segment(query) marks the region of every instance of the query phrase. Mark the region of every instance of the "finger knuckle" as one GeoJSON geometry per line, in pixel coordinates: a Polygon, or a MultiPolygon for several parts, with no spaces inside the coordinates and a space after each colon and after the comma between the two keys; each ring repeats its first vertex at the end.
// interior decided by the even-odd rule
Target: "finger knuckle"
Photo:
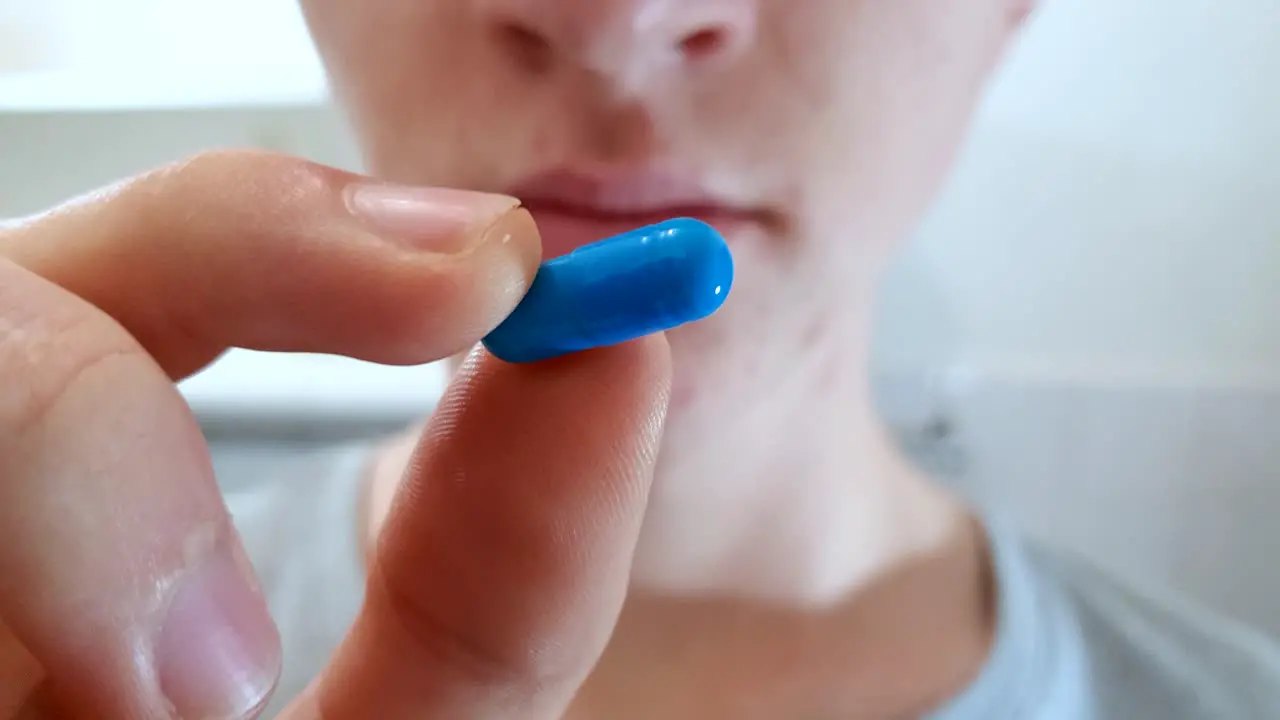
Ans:
{"type": "Polygon", "coordinates": [[[222,181],[229,177],[245,174],[257,175],[286,171],[290,166],[303,165],[305,161],[270,151],[251,149],[214,149],[197,152],[162,169],[162,173],[184,181],[195,182],[222,181]]]}
{"type": "Polygon", "coordinates": [[[197,186],[209,190],[229,191],[241,196],[249,195],[266,200],[295,199],[328,192],[339,172],[308,160],[278,153],[258,150],[214,150],[196,154],[170,167],[167,171],[168,176],[182,184],[197,186]]]}
{"type": "Polygon", "coordinates": [[[263,150],[221,149],[201,152],[145,175],[131,188],[152,207],[151,217],[171,217],[189,232],[198,231],[202,219],[215,225],[207,228],[210,234],[225,234],[228,229],[250,233],[284,233],[314,225],[318,209],[334,202],[345,173],[301,158],[263,150]],[[198,215],[191,210],[200,207],[198,215]]]}
{"type": "Polygon", "coordinates": [[[140,350],[123,339],[123,333],[111,332],[87,312],[58,308],[36,308],[14,300],[11,293],[0,292],[0,431],[9,437],[19,437],[41,424],[69,393],[97,368],[116,359],[140,354],[140,350]]]}
{"type": "Polygon", "coordinates": [[[382,596],[392,623],[424,658],[429,658],[476,685],[490,687],[523,688],[531,693],[551,684],[558,673],[549,673],[546,664],[540,661],[537,651],[523,643],[506,644],[494,642],[450,619],[432,604],[382,574],[376,574],[371,580],[382,596]]]}

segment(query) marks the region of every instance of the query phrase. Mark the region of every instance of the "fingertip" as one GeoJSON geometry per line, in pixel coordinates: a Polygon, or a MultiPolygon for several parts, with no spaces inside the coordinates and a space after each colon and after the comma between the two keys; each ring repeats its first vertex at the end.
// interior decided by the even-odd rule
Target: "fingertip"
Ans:
{"type": "Polygon", "coordinates": [[[616,345],[592,350],[587,352],[605,356],[600,361],[619,366],[618,369],[630,371],[661,385],[669,384],[672,368],[672,358],[670,346],[664,333],[656,333],[651,335],[616,345]]]}
{"type": "MultiPolygon", "coordinates": [[[[536,415],[559,434],[548,437],[548,443],[571,438],[578,434],[614,433],[630,441],[598,456],[602,462],[631,457],[623,449],[640,450],[647,459],[656,453],[671,395],[673,371],[671,350],[664,333],[658,333],[620,344],[589,349],[533,363],[507,363],[479,345],[461,361],[425,435],[426,444],[433,444],[437,435],[445,434],[464,443],[489,442],[486,438],[466,432],[455,436],[461,413],[475,417],[493,416],[485,422],[510,433],[536,415]]],[[[568,454],[571,459],[591,456],[595,440],[585,440],[568,454]]],[[[602,476],[614,472],[601,467],[602,476]]]]}
{"type": "Polygon", "coordinates": [[[542,249],[540,233],[530,212],[522,207],[515,207],[497,217],[477,238],[469,251],[462,256],[464,262],[478,271],[473,277],[477,287],[487,288],[488,292],[479,294],[487,304],[474,315],[480,322],[479,326],[469,330],[466,335],[476,341],[499,325],[514,309],[528,291],[538,271],[542,249]]]}
{"type": "MultiPolygon", "coordinates": [[[[573,375],[579,378],[581,373],[598,374],[622,373],[627,377],[644,378],[659,385],[669,384],[672,367],[671,349],[664,332],[650,335],[618,344],[588,349],[530,363],[512,363],[501,359],[481,346],[474,348],[457,366],[460,375],[470,366],[472,372],[478,371],[482,362],[513,369],[523,369],[537,376],[573,375]]],[[[647,383],[641,383],[647,387],[652,387],[647,383]]]]}
{"type": "Polygon", "coordinates": [[[521,206],[516,206],[497,217],[481,234],[479,246],[493,246],[511,253],[517,265],[522,270],[526,285],[531,282],[538,269],[542,254],[542,245],[540,232],[532,215],[527,209],[521,206]]]}

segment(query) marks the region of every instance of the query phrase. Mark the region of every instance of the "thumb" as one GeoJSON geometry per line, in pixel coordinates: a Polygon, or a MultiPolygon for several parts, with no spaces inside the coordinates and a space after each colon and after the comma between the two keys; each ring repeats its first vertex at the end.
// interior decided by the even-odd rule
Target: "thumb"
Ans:
{"type": "Polygon", "coordinates": [[[365,607],[324,676],[286,715],[291,720],[355,720],[359,718],[558,718],[596,662],[613,630],[627,588],[632,557],[645,507],[668,396],[671,360],[664,338],[658,336],[531,365],[507,365],[479,350],[464,365],[432,420],[389,515],[371,569],[365,607]]]}

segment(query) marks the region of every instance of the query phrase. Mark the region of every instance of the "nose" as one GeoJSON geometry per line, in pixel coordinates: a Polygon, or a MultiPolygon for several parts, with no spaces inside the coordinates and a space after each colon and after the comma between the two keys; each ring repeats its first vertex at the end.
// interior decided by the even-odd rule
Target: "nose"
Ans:
{"type": "Polygon", "coordinates": [[[481,0],[485,21],[504,51],[516,62],[532,70],[544,70],[557,61],[577,64],[592,70],[613,74],[658,66],[692,68],[724,63],[741,56],[755,41],[759,0],[481,0]]]}

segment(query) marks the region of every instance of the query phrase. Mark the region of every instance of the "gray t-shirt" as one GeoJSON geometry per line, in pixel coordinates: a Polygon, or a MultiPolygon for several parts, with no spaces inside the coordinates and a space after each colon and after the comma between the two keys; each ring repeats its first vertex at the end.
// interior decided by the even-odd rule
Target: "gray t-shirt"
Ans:
{"type": "MultiPolygon", "coordinates": [[[[1023,539],[1006,521],[987,522],[998,590],[999,614],[997,639],[987,665],[973,685],[927,720],[1280,720],[1280,646],[1264,635],[1191,606],[1144,593],[1110,578],[1079,558],[1041,548],[1023,539]]],[[[270,718],[305,687],[326,662],[358,611],[363,591],[363,573],[354,515],[366,449],[341,448],[301,460],[289,475],[253,485],[253,489],[227,498],[284,639],[284,676],[265,716],[270,718]]]]}

